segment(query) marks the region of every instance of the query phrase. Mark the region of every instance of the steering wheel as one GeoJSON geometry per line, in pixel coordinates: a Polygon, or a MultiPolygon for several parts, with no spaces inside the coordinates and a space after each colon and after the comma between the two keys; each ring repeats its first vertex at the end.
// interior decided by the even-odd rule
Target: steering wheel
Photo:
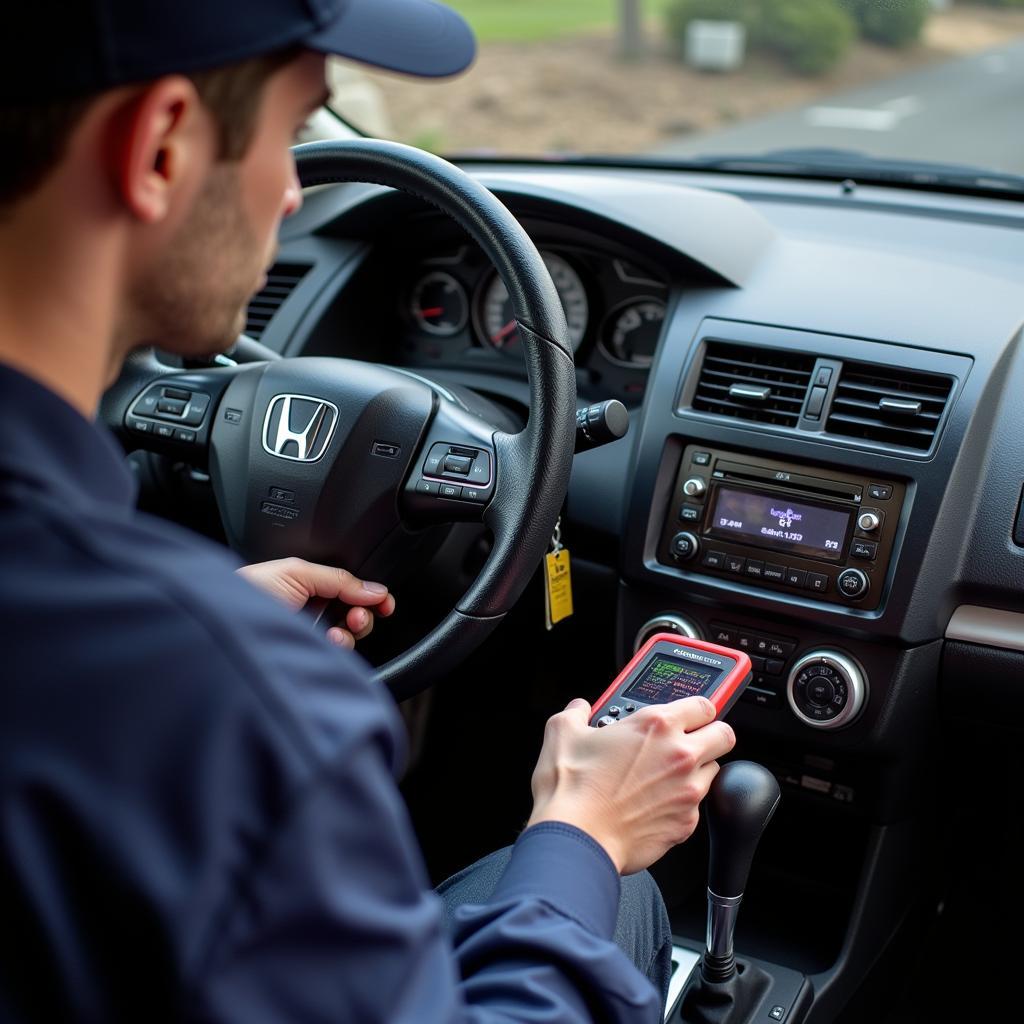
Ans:
{"type": "Polygon", "coordinates": [[[576,399],[575,369],[562,306],[541,256],[518,222],[492,194],[455,166],[433,155],[392,142],[360,140],[310,143],[294,150],[302,186],[349,182],[374,183],[411,193],[455,219],[493,262],[511,297],[529,378],[530,408],[526,427],[507,434],[448,390],[386,366],[336,358],[297,357],[192,371],[172,371],[147,350],[133,354],[102,403],[101,416],[130,449],[147,449],[208,467],[227,540],[245,559],[256,561],[292,555],[341,566],[367,578],[398,563],[425,525],[469,521],[485,522],[493,535],[493,548],[474,582],[434,630],[376,671],[398,699],[414,695],[460,662],[499,624],[521,594],[545,551],[566,494],[574,446],[576,399]]]}

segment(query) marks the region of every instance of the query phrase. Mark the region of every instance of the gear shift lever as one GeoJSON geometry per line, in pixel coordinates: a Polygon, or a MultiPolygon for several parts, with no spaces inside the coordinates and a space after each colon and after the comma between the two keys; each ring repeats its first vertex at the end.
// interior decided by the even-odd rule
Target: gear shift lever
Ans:
{"type": "Polygon", "coordinates": [[[781,796],[779,786],[773,775],[760,765],[747,761],[735,761],[724,766],[713,781],[705,805],[710,841],[708,892],[707,945],[702,962],[702,975],[707,982],[726,982],[736,974],[733,946],[735,924],[755,851],[762,834],[777,808],[781,796]]]}

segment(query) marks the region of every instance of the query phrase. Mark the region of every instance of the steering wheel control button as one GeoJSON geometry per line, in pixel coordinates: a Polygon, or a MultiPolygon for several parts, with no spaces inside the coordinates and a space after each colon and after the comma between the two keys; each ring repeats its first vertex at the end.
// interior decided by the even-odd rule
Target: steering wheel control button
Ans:
{"type": "Polygon", "coordinates": [[[701,497],[706,493],[707,487],[706,483],[701,477],[692,477],[684,482],[682,489],[684,494],[695,499],[701,497]]]}
{"type": "Polygon", "coordinates": [[[893,489],[891,485],[883,484],[879,484],[871,483],[868,488],[868,494],[871,499],[882,501],[891,499],[893,489]]]}
{"type": "Polygon", "coordinates": [[[393,459],[398,457],[402,448],[398,445],[385,442],[375,441],[372,447],[372,455],[379,457],[393,459]]]}
{"type": "Polygon", "coordinates": [[[183,443],[194,444],[197,436],[195,431],[182,429],[178,428],[175,432],[175,440],[183,443]]]}
{"type": "Polygon", "coordinates": [[[819,593],[824,593],[828,591],[829,587],[829,577],[825,574],[809,572],[807,575],[806,589],[819,593]]]}
{"type": "Polygon", "coordinates": [[[226,408],[224,412],[224,421],[234,424],[240,424],[243,418],[243,414],[242,410],[234,408],[226,408]]]}
{"type": "Polygon", "coordinates": [[[443,472],[445,475],[450,474],[457,474],[463,476],[467,476],[471,469],[473,461],[471,458],[465,456],[448,454],[445,458],[443,464],[443,472]]]}
{"type": "Polygon", "coordinates": [[[711,550],[706,553],[701,561],[702,566],[715,569],[721,569],[725,567],[726,556],[724,552],[711,550]]]}
{"type": "Polygon", "coordinates": [[[184,424],[191,426],[198,426],[202,423],[210,404],[210,396],[202,392],[193,392],[190,397],[187,408],[184,414],[184,424]]]}
{"type": "Polygon", "coordinates": [[[416,493],[431,496],[438,496],[440,486],[436,481],[423,480],[419,480],[416,485],[416,493]]]}
{"type": "Polygon", "coordinates": [[[182,415],[186,405],[185,401],[163,399],[158,402],[157,409],[158,413],[168,414],[177,417],[182,415]]]}
{"type": "Polygon", "coordinates": [[[670,543],[670,550],[673,558],[679,561],[688,561],[695,557],[699,550],[699,542],[693,534],[688,532],[680,532],[675,535],[670,543]]]}
{"type": "Polygon", "coordinates": [[[863,708],[867,694],[867,682],[863,671],[851,657],[835,650],[811,651],[799,659],[792,668],[787,682],[786,693],[790,707],[801,721],[816,728],[829,729],[839,728],[853,721],[863,708]]]}
{"type": "Polygon", "coordinates": [[[837,580],[837,590],[846,598],[854,600],[864,596],[869,590],[869,580],[865,573],[858,569],[846,569],[839,576],[837,580]]]}
{"type": "Polygon", "coordinates": [[[468,487],[462,487],[462,496],[463,500],[479,503],[484,503],[487,499],[485,490],[468,487]]]}
{"type": "Polygon", "coordinates": [[[866,509],[861,511],[857,519],[857,524],[859,529],[867,533],[875,532],[881,524],[881,514],[871,509],[866,509]]]}
{"type": "Polygon", "coordinates": [[[157,424],[155,427],[155,434],[159,437],[170,440],[174,438],[175,428],[171,426],[163,424],[157,424]]]}
{"type": "Polygon", "coordinates": [[[149,433],[151,430],[152,424],[146,420],[131,418],[128,422],[129,429],[139,433],[149,433]]]}
{"type": "Polygon", "coordinates": [[[462,495],[462,488],[458,486],[449,484],[439,484],[439,496],[446,499],[455,500],[460,499],[462,495]]]}

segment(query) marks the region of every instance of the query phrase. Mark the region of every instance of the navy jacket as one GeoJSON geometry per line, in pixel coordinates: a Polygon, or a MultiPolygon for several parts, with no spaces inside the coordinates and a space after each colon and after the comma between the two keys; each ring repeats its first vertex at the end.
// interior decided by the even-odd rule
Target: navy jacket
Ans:
{"type": "Polygon", "coordinates": [[[193,1021],[283,1024],[466,1021],[658,1021],[656,991],[612,942],[620,880],[603,850],[578,829],[552,823],[524,831],[490,903],[462,908],[454,946],[442,931],[441,903],[431,890],[394,778],[402,757],[402,730],[396,708],[357,657],[330,647],[308,624],[238,578],[227,552],[134,509],[134,484],[115,441],[42,386],[0,365],[0,632],[4,667],[0,684],[0,1021],[193,1021]]]}

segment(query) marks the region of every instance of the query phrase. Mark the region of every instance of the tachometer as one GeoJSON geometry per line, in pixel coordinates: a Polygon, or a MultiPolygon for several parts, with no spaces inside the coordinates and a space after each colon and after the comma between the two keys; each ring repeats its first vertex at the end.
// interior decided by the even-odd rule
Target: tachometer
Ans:
{"type": "Polygon", "coordinates": [[[448,273],[438,271],[426,274],[413,287],[410,299],[410,315],[418,327],[429,333],[442,336],[451,336],[462,330],[468,320],[469,306],[468,297],[462,285],[448,273]]]}
{"type": "MultiPolygon", "coordinates": [[[[582,342],[588,325],[589,309],[585,287],[578,274],[564,258],[550,253],[541,253],[561,300],[567,323],[570,343],[574,352],[582,342]]],[[[499,351],[510,354],[519,354],[521,346],[508,292],[500,278],[494,276],[483,297],[480,308],[480,321],[484,342],[499,351]]]]}
{"type": "Polygon", "coordinates": [[[649,367],[652,363],[655,350],[662,331],[666,308],[664,301],[652,298],[631,301],[617,310],[608,318],[600,345],[605,354],[614,361],[637,367],[649,367]]]}

